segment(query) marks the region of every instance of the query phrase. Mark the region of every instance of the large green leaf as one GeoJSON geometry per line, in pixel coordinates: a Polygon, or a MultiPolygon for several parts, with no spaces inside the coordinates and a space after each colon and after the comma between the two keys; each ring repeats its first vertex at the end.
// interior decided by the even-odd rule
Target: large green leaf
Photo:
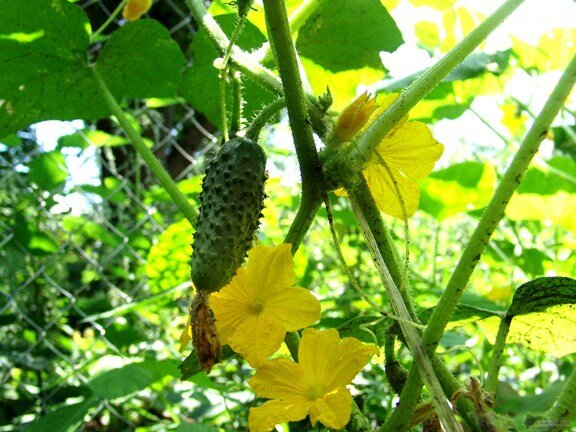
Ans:
{"type": "MultiPolygon", "coordinates": [[[[508,343],[518,343],[534,350],[545,352],[558,357],[576,352],[576,288],[576,280],[565,277],[541,277],[521,285],[516,291],[511,304],[508,309],[505,319],[511,323],[507,339],[508,343]]],[[[493,343],[501,320],[490,319],[479,322],[489,339],[493,343]]]]}
{"type": "MultiPolygon", "coordinates": [[[[84,11],[79,7],[65,0],[0,0],[0,107],[0,137],[19,130],[35,122],[51,119],[67,120],[76,119],[96,119],[111,114],[100,96],[88,63],[89,23],[84,11]]],[[[174,96],[181,71],[184,65],[184,58],[177,45],[163,26],[153,20],[141,20],[126,25],[114,33],[102,51],[96,67],[111,89],[114,96],[138,98],[174,96]]]]}
{"type": "Polygon", "coordinates": [[[367,67],[382,69],[382,64],[379,53],[382,51],[393,52],[403,43],[403,38],[395,22],[386,9],[379,0],[322,0],[321,4],[300,30],[297,41],[297,48],[301,54],[327,70],[336,72],[367,67]]]}
{"type": "MultiPolygon", "coordinates": [[[[190,47],[193,62],[193,66],[186,70],[182,78],[179,93],[184,98],[198,111],[205,115],[217,128],[222,126],[220,107],[220,82],[219,73],[213,64],[220,55],[207,31],[203,27],[196,34],[190,47]]],[[[244,101],[243,114],[246,119],[251,120],[256,112],[264,105],[270,103],[273,99],[273,95],[265,90],[247,77],[243,77],[242,81],[244,101]]],[[[249,51],[257,49],[266,40],[262,33],[248,21],[239,38],[237,45],[243,49],[249,51]]],[[[225,33],[231,36],[238,17],[234,14],[216,16],[215,18],[225,33]]],[[[232,98],[233,90],[230,83],[226,83],[226,95],[227,117],[231,118],[232,98]]]]}
{"type": "Polygon", "coordinates": [[[89,27],[88,19],[82,9],[64,0],[0,0],[0,84],[0,137],[23,128],[34,122],[49,119],[59,119],[64,120],[94,117],[105,114],[104,105],[96,100],[96,87],[88,69],[86,52],[89,41],[88,31],[89,27]]]}
{"type": "Polygon", "coordinates": [[[145,98],[152,97],[165,98],[175,96],[178,86],[181,72],[185,64],[185,59],[177,44],[171,39],[169,31],[165,27],[153,20],[139,20],[128,24],[115,31],[101,52],[95,66],[115,97],[145,98]]]}
{"type": "Polygon", "coordinates": [[[40,418],[25,428],[25,432],[44,432],[48,431],[69,432],[76,431],[83,421],[84,416],[87,414],[88,410],[94,406],[97,401],[96,396],[91,396],[82,402],[62,407],[40,418]]]}
{"type": "Polygon", "coordinates": [[[102,398],[109,400],[127,396],[144,389],[153,383],[167,376],[177,376],[177,362],[173,360],[155,361],[157,360],[146,360],[141,362],[129,364],[119,368],[109,370],[98,375],[89,381],[88,385],[94,393],[102,398]]]}
{"type": "Polygon", "coordinates": [[[565,191],[571,193],[576,193],[576,163],[573,158],[557,156],[547,161],[548,166],[541,169],[537,168],[530,168],[526,173],[522,181],[517,190],[519,194],[530,193],[544,195],[552,195],[560,191],[565,191]]]}

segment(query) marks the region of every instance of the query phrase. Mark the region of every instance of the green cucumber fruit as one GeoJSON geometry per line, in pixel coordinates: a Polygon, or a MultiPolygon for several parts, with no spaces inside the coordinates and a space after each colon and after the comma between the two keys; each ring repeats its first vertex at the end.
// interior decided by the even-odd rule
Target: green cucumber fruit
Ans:
{"type": "Polygon", "coordinates": [[[211,292],[217,291],[224,287],[236,273],[250,248],[262,214],[264,194],[266,156],[263,150],[256,142],[243,138],[235,138],[226,142],[213,160],[209,164],[204,177],[200,197],[200,209],[195,231],[191,261],[191,274],[193,283],[198,291],[211,292]]]}

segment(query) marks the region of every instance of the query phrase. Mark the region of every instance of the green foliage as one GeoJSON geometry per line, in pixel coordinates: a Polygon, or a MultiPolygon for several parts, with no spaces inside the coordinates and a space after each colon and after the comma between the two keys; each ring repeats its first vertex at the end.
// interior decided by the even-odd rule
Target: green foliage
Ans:
{"type": "MultiPolygon", "coordinates": [[[[155,154],[171,170],[185,199],[197,207],[202,174],[221,137],[222,82],[229,122],[241,111],[244,128],[262,107],[281,96],[264,89],[257,70],[242,70],[242,59],[233,54],[228,75],[221,77],[213,62],[223,54],[196,15],[190,24],[174,11],[172,2],[155,2],[146,19],[129,23],[117,18],[105,24],[95,42],[89,36],[106,21],[101,2],[0,0],[0,343],[0,362],[6,367],[1,388],[0,426],[7,430],[200,431],[247,430],[248,408],[259,405],[246,383],[253,372],[225,345],[221,362],[208,377],[201,371],[194,351],[181,364],[177,336],[184,330],[191,290],[189,261],[193,229],[178,213],[169,194],[155,180],[110,116],[111,111],[98,89],[91,68],[96,70],[155,154]],[[38,142],[35,123],[49,119],[87,121],[74,133],[60,137],[56,145],[38,142]],[[169,164],[179,151],[188,157],[178,169],[169,164]],[[96,170],[91,181],[80,180],[79,172],[96,170]],[[98,168],[81,165],[83,158],[98,168]]],[[[508,324],[496,378],[494,412],[509,416],[519,430],[525,429],[529,418],[546,416],[571,394],[575,354],[576,185],[574,97],[549,131],[547,146],[526,171],[497,229],[487,243],[475,272],[460,288],[465,291],[450,318],[438,347],[438,361],[457,377],[458,386],[473,377],[483,378],[498,347],[499,330],[508,324]]],[[[434,173],[420,181],[420,211],[409,222],[409,239],[400,220],[384,219],[393,245],[406,260],[413,305],[420,322],[427,324],[473,232],[534,114],[542,95],[531,90],[568,63],[575,30],[554,27],[534,43],[511,37],[511,48],[489,51],[483,46],[465,59],[410,111],[410,117],[430,123],[441,135],[448,154],[434,173]],[[510,89],[521,81],[526,98],[510,89]],[[409,257],[403,256],[409,242],[409,257]]],[[[419,53],[434,61],[478,25],[482,14],[449,1],[405,2],[368,0],[304,2],[291,0],[286,5],[294,27],[293,39],[304,71],[304,89],[318,97],[329,88],[335,102],[329,108],[338,113],[364,86],[378,93],[402,92],[424,73],[397,74],[395,50],[415,37],[419,53]],[[424,15],[404,19],[405,10],[424,15]]],[[[294,259],[298,285],[310,289],[321,300],[323,312],[317,328],[337,328],[342,337],[354,337],[387,349],[354,383],[354,427],[365,430],[382,426],[401,405],[379,362],[393,363],[404,381],[413,358],[392,316],[388,295],[374,269],[359,225],[346,200],[330,194],[334,224],[345,261],[365,295],[385,311],[375,310],[353,289],[331,244],[326,210],[312,211],[313,220],[294,259]]],[[[269,176],[264,216],[255,240],[266,245],[279,244],[294,226],[302,228],[309,196],[301,193],[292,147],[283,113],[263,129],[259,143],[266,148],[269,176]]],[[[248,18],[236,46],[244,56],[273,70],[268,79],[276,78],[275,50],[268,43],[261,3],[217,1],[209,9],[229,37],[237,23],[239,6],[248,18]]],[[[310,430],[307,421],[290,423],[290,431],[310,430]]],[[[227,188],[239,196],[249,187],[236,183],[227,188]]],[[[322,120],[330,129],[336,113],[330,112],[322,120]]],[[[206,261],[207,272],[213,271],[214,262],[206,261]]],[[[557,430],[572,430],[567,421],[557,430]]]]}

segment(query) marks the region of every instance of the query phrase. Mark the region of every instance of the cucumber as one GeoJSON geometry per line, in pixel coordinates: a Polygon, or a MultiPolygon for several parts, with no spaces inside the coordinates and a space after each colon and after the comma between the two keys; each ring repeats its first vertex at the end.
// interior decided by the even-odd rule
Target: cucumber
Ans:
{"type": "Polygon", "coordinates": [[[266,156],[262,148],[254,141],[243,138],[234,138],[224,144],[214,159],[210,162],[205,174],[200,195],[200,209],[193,240],[193,252],[191,258],[191,276],[196,289],[208,293],[217,291],[224,287],[236,273],[250,248],[262,214],[264,195],[264,186],[267,175],[265,170],[266,156]]]}

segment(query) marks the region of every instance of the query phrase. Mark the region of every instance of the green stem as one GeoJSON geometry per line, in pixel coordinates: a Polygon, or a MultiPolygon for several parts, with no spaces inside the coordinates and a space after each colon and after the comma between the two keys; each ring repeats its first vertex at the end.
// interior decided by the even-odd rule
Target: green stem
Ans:
{"type": "MultiPolygon", "coordinates": [[[[316,10],[320,6],[321,2],[320,0],[304,0],[293,13],[289,16],[289,24],[292,34],[296,33],[306,21],[316,10]]],[[[272,53],[270,47],[270,43],[266,41],[258,51],[258,55],[262,62],[266,63],[272,59],[272,53]]]]}
{"type": "Polygon", "coordinates": [[[246,137],[255,141],[257,141],[262,128],[266,125],[267,122],[283,108],[286,106],[286,102],[284,97],[278,98],[268,105],[264,107],[252,121],[250,125],[246,131],[246,137]]]}
{"type": "MultiPolygon", "coordinates": [[[[443,294],[430,319],[423,337],[423,341],[429,352],[434,352],[449,320],[480,257],[497,225],[504,215],[505,209],[512,195],[519,184],[531,160],[536,153],[541,142],[547,134],[548,129],[570,92],[576,80],[576,55],[566,69],[541,112],[536,119],[524,139],[516,155],[508,168],[491,201],[483,214],[452,275],[443,294]]],[[[419,392],[419,378],[417,369],[414,364],[410,370],[405,388],[400,399],[400,408],[409,412],[415,406],[417,399],[414,394],[419,392]]]]}
{"type": "MultiPolygon", "coordinates": [[[[269,70],[257,62],[252,60],[250,56],[236,46],[233,46],[231,50],[230,59],[233,64],[246,75],[250,77],[275,94],[282,94],[282,88],[280,80],[269,70]]],[[[202,0],[186,0],[186,3],[191,11],[194,18],[197,22],[205,28],[215,44],[219,52],[223,55],[230,44],[229,39],[211,15],[207,11],[202,0]]]]}
{"type": "Polygon", "coordinates": [[[545,417],[541,419],[529,428],[527,432],[557,432],[573,430],[569,428],[575,424],[573,422],[576,417],[576,368],[574,368],[571,375],[565,384],[564,389],[552,408],[548,411],[545,417]]]}
{"type": "Polygon", "coordinates": [[[375,148],[397,123],[426,95],[437,85],[481,43],[485,40],[487,36],[503,22],[524,0],[508,0],[469,34],[439,61],[409,86],[381,116],[374,121],[361,138],[358,146],[354,151],[351,157],[362,160],[367,160],[375,148]]]}
{"type": "Polygon", "coordinates": [[[299,72],[297,57],[291,36],[284,0],[263,0],[267,26],[271,44],[274,49],[285,95],[289,121],[299,164],[302,182],[302,199],[298,212],[287,236],[287,241],[292,244],[293,252],[297,249],[309,227],[322,201],[323,180],[321,165],[315,145],[306,106],[306,97],[303,90],[299,72]]]}
{"type": "Polygon", "coordinates": [[[495,393],[497,387],[499,371],[502,364],[502,359],[506,341],[510,329],[511,317],[502,317],[494,345],[489,369],[485,385],[485,390],[489,392],[495,393]]]}
{"type": "Polygon", "coordinates": [[[367,205],[373,205],[376,212],[377,210],[372,198],[368,199],[362,194],[357,193],[350,197],[354,213],[361,227],[364,237],[382,281],[387,291],[390,303],[395,314],[403,319],[398,322],[408,346],[418,367],[421,376],[430,394],[440,421],[446,431],[458,431],[462,430],[445,398],[443,390],[424,346],[421,342],[420,335],[412,322],[412,318],[407,308],[402,295],[396,285],[380,252],[378,244],[372,232],[371,227],[358,205],[358,201],[367,201],[367,205]]]}
{"type": "Polygon", "coordinates": [[[379,251],[388,267],[395,285],[399,288],[403,301],[407,308],[412,321],[417,322],[416,316],[408,288],[407,279],[400,262],[398,254],[394,246],[389,232],[382,219],[363,176],[361,176],[354,189],[347,191],[351,200],[358,208],[367,220],[378,246],[379,251]]]}
{"type": "Polygon", "coordinates": [[[116,8],[104,23],[94,32],[90,35],[90,43],[94,43],[98,37],[112,22],[117,16],[123,8],[127,2],[127,0],[122,0],[118,5],[116,8]]]}
{"type": "Polygon", "coordinates": [[[194,207],[189,203],[188,199],[184,196],[170,176],[152,152],[146,145],[141,137],[131,124],[97,71],[95,67],[91,67],[92,74],[99,89],[102,97],[133,145],[144,161],[149,169],[155,174],[160,183],[165,189],[179,209],[192,225],[194,226],[197,217],[197,213],[194,207]]]}

